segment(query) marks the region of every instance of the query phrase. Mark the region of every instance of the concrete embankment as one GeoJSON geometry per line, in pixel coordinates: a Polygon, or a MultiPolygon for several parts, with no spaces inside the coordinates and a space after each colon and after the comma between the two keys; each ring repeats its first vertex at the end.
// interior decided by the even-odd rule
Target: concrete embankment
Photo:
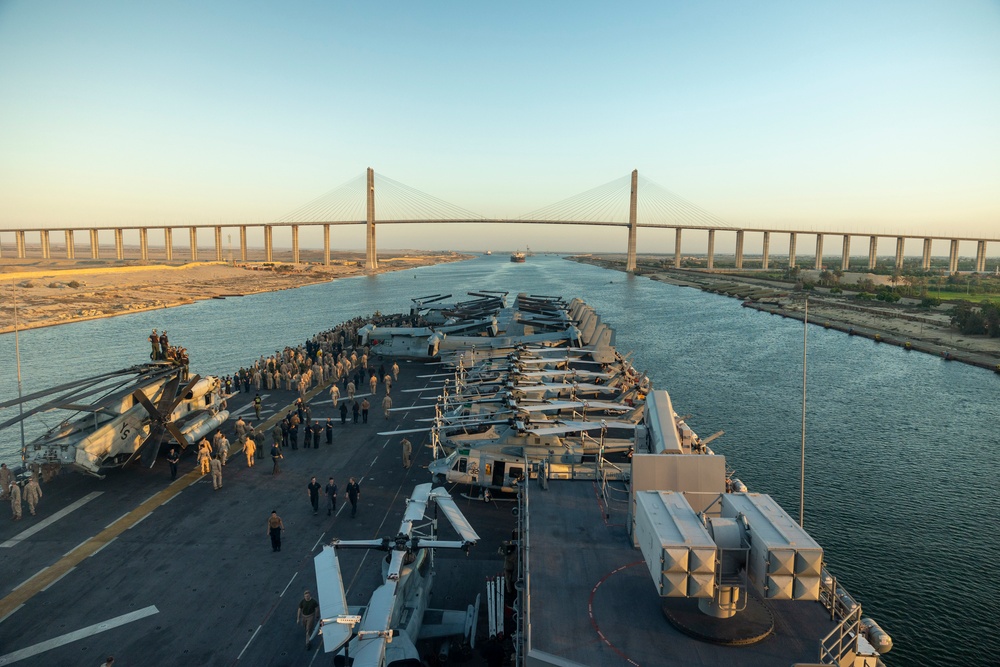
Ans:
{"type": "MultiPolygon", "coordinates": [[[[994,358],[969,351],[957,351],[946,346],[918,339],[911,339],[888,334],[873,328],[822,318],[810,318],[809,323],[828,329],[832,329],[856,336],[867,338],[877,343],[883,343],[938,356],[946,360],[958,361],[991,370],[1000,373],[1000,366],[994,358]]],[[[805,319],[805,312],[787,310],[780,305],[760,302],[745,301],[742,306],[801,321],[805,319]]]]}
{"type": "MultiPolygon", "coordinates": [[[[692,287],[742,300],[745,307],[802,321],[804,317],[803,302],[806,295],[810,297],[809,323],[867,338],[877,343],[883,343],[938,356],[944,359],[958,361],[1000,373],[1000,346],[983,337],[963,336],[952,329],[947,304],[931,312],[904,306],[884,304],[880,302],[862,302],[818,288],[813,292],[795,291],[794,285],[741,275],[737,276],[723,273],[639,266],[640,275],[658,281],[680,286],[692,287]]],[[[581,257],[574,260],[620,271],[624,271],[624,262],[596,257],[581,257]]]]}

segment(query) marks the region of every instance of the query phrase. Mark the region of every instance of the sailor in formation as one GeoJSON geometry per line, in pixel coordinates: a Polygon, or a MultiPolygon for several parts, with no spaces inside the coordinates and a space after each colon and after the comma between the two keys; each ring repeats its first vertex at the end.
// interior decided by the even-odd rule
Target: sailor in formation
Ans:
{"type": "Polygon", "coordinates": [[[12,512],[12,518],[15,522],[22,518],[22,496],[20,488],[16,482],[12,482],[8,488],[12,512]]]}
{"type": "Polygon", "coordinates": [[[410,441],[404,436],[401,442],[402,452],[402,460],[404,469],[409,469],[411,465],[412,445],[410,441]]]}
{"type": "Polygon", "coordinates": [[[36,513],[36,507],[42,496],[42,491],[35,476],[32,476],[24,488],[24,499],[28,505],[30,513],[33,517],[36,513]]]}
{"type": "Polygon", "coordinates": [[[217,457],[211,457],[210,466],[213,483],[213,489],[217,490],[222,488],[222,461],[217,457]]]}

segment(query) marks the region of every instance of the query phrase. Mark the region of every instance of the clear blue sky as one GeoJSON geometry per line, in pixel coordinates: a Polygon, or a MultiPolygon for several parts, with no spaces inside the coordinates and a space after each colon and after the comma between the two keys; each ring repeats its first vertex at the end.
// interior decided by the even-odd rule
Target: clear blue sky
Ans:
{"type": "MultiPolygon", "coordinates": [[[[1000,237],[1000,2],[981,0],[574,3],[526,2],[74,2],[0,0],[0,229],[118,224],[258,223],[275,220],[373,166],[376,172],[487,217],[514,217],[627,175],[632,169],[734,225],[891,232],[931,232],[1000,237]]],[[[400,225],[380,230],[380,246],[442,248],[625,249],[624,231],[575,228],[445,228],[433,231],[400,225]]],[[[672,232],[644,231],[639,249],[672,248],[672,232]]],[[[364,245],[361,228],[350,228],[338,241],[353,248],[364,245]]]]}

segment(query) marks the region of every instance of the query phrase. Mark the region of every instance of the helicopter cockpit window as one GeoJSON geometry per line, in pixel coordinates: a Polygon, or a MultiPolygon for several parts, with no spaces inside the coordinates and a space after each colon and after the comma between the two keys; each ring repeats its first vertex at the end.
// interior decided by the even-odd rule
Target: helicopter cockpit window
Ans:
{"type": "Polygon", "coordinates": [[[463,458],[460,458],[453,467],[453,471],[454,470],[461,473],[465,473],[467,469],[467,459],[463,458]]]}

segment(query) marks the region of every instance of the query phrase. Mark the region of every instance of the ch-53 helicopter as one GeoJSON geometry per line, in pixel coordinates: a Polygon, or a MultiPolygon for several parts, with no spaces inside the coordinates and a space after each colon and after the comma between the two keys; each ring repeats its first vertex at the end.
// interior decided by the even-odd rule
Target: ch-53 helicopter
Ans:
{"type": "Polygon", "coordinates": [[[459,638],[474,649],[480,596],[464,610],[435,610],[427,608],[435,572],[434,549],[468,549],[479,541],[479,537],[445,490],[426,483],[416,486],[408,501],[397,535],[373,540],[335,540],[314,558],[321,618],[314,633],[322,635],[325,653],[335,653],[335,662],[360,667],[406,666],[422,664],[416,648],[416,641],[440,639],[439,654],[447,657],[452,638],[459,638]],[[382,571],[384,582],[374,591],[366,608],[348,608],[337,550],[346,548],[377,549],[387,552],[382,571]],[[436,539],[437,519],[424,521],[429,505],[435,505],[458,534],[460,540],[444,541],[436,539]]]}
{"type": "Polygon", "coordinates": [[[217,377],[188,376],[187,366],[177,362],[164,361],[144,364],[67,383],[0,404],[0,409],[27,404],[32,406],[18,416],[0,423],[1,430],[34,416],[56,411],[70,414],[23,447],[26,464],[39,464],[44,472],[51,472],[64,465],[85,473],[101,477],[110,469],[123,466],[138,457],[145,466],[152,467],[163,443],[173,440],[183,448],[221,426],[228,418],[217,377]]]}

